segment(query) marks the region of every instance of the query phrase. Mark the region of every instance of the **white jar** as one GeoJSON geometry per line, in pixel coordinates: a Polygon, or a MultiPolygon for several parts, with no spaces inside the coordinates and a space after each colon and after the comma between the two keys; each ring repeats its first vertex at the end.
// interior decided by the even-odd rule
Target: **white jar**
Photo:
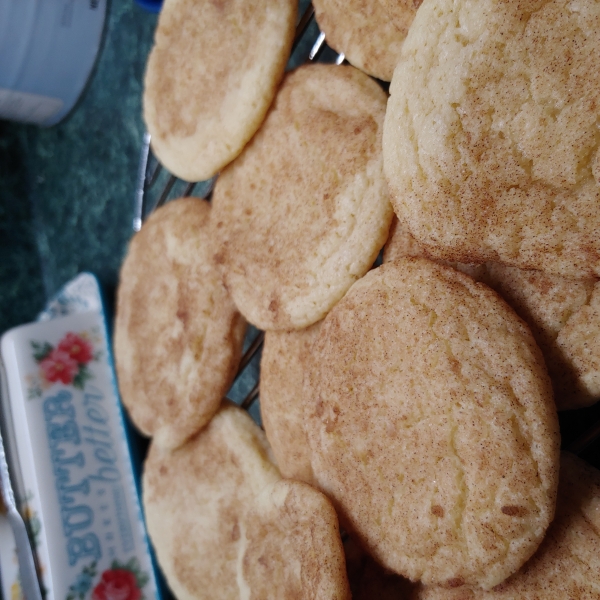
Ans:
{"type": "Polygon", "coordinates": [[[57,123],[69,112],[81,94],[92,70],[100,45],[105,17],[107,0],[0,0],[0,118],[32,123],[47,126],[57,123]]]}

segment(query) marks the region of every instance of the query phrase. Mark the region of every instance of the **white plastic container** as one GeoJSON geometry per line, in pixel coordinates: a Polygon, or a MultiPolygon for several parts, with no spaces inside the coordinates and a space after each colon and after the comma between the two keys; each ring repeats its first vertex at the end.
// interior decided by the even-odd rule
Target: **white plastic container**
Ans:
{"type": "Polygon", "coordinates": [[[101,41],[106,11],[106,0],[0,0],[0,118],[32,123],[47,126],[57,123],[70,111],[83,91],[94,65],[101,41]]]}

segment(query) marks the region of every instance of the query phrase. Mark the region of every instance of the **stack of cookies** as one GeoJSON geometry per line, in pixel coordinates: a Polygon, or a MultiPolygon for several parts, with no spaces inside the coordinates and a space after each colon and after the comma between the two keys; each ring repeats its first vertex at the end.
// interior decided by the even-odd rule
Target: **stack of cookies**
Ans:
{"type": "Polygon", "coordinates": [[[385,598],[470,600],[600,597],[600,473],[571,454],[561,453],[557,410],[588,406],[600,399],[600,156],[597,127],[600,117],[600,87],[591,76],[600,66],[594,43],[600,22],[600,8],[594,0],[521,2],[428,0],[398,6],[379,0],[340,7],[333,0],[315,2],[316,17],[331,44],[355,66],[306,65],[283,76],[294,12],[284,1],[255,3],[251,28],[232,1],[204,16],[239,32],[239,48],[253,48],[255,68],[233,69],[242,49],[211,63],[200,52],[219,28],[204,34],[189,0],[167,0],[148,67],[144,104],[156,154],[174,173],[191,180],[219,173],[211,204],[201,199],[177,199],[156,211],[133,240],[121,271],[114,348],[122,398],[136,426],[153,439],[144,474],[144,503],[150,536],[169,584],[178,598],[385,598]],[[264,432],[224,397],[238,365],[246,322],[266,331],[261,366],[260,404],[264,432]],[[209,118],[201,117],[199,93],[216,84],[209,118]],[[236,93],[256,112],[233,123],[236,93]],[[180,32],[191,55],[186,61],[168,41],[180,32]],[[390,98],[370,76],[391,80],[390,98]],[[383,265],[372,268],[383,247],[383,265]]]}

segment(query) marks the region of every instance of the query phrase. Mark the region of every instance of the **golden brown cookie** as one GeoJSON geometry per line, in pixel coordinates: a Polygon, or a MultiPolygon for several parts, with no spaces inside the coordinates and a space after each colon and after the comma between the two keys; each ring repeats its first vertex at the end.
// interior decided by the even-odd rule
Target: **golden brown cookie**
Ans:
{"type": "Polygon", "coordinates": [[[540,352],[526,326],[494,291],[459,272],[424,259],[404,259],[373,270],[355,284],[325,319],[313,347],[307,377],[306,427],[314,474],[321,490],[333,500],[342,520],[379,563],[412,580],[456,586],[470,584],[490,589],[518,570],[537,548],[553,516],[558,478],[559,428],[550,382],[540,352]]]}
{"type": "Polygon", "coordinates": [[[261,129],[234,163],[224,170],[217,182],[213,197],[213,227],[217,242],[216,259],[220,263],[227,286],[238,308],[250,322],[262,329],[300,329],[319,321],[354,282],[370,268],[387,237],[392,214],[383,177],[381,157],[381,132],[387,96],[374,81],[353,67],[314,64],[300,68],[286,77],[274,105],[261,129]]]}
{"type": "Polygon", "coordinates": [[[350,600],[343,550],[335,509],[323,494],[301,482],[283,480],[273,463],[265,436],[246,413],[226,401],[207,427],[175,451],[164,450],[153,444],[145,464],[143,497],[148,529],[160,565],[173,592],[180,600],[211,598],[259,600],[286,598],[308,598],[316,600],[350,600]]]}
{"type": "Polygon", "coordinates": [[[421,588],[411,600],[577,600],[600,598],[600,473],[573,455],[563,454],[561,461],[561,472],[556,517],[536,554],[529,560],[519,572],[492,590],[466,589],[421,588]]]}
{"type": "Polygon", "coordinates": [[[195,198],[173,200],[154,212],[132,240],[120,274],[114,336],[115,359],[121,398],[134,423],[146,435],[155,436],[158,446],[176,447],[205,425],[218,408],[231,383],[239,360],[246,325],[228,295],[214,266],[208,233],[211,208],[208,202],[195,198]]]}
{"type": "Polygon", "coordinates": [[[297,5],[294,0],[230,0],[226,2],[207,0],[166,0],[162,8],[145,76],[143,101],[144,119],[152,138],[152,149],[163,165],[178,177],[191,181],[208,179],[236,157],[261,124],[283,75],[293,39],[297,5]]]}
{"type": "Polygon", "coordinates": [[[329,500],[322,494],[305,483],[282,480],[269,487],[260,495],[245,521],[244,538],[244,552],[242,560],[242,579],[248,591],[242,597],[252,600],[277,600],[291,598],[318,600],[350,600],[351,596],[345,569],[344,553],[339,530],[337,515],[329,500]]]}
{"type": "Polygon", "coordinates": [[[313,483],[313,477],[308,443],[304,429],[304,407],[303,378],[306,364],[311,350],[312,344],[318,333],[321,321],[307,329],[288,331],[271,331],[266,333],[261,361],[260,378],[260,407],[263,426],[279,468],[284,477],[313,483]]]}
{"type": "Polygon", "coordinates": [[[328,45],[343,54],[350,63],[368,74],[385,81],[390,81],[401,51],[402,44],[409,27],[397,27],[382,4],[379,0],[314,0],[315,17],[320,28],[325,34],[328,45]]]}
{"type": "Polygon", "coordinates": [[[221,409],[202,431],[177,450],[169,451],[152,444],[145,464],[143,482],[143,500],[148,530],[158,561],[170,587],[179,600],[226,599],[239,600],[241,596],[238,576],[243,550],[242,535],[246,522],[246,510],[266,488],[281,478],[270,458],[268,445],[264,434],[244,411],[225,402],[221,409]]]}
{"type": "MultiPolygon", "coordinates": [[[[575,280],[538,271],[521,269],[490,261],[480,265],[469,265],[461,263],[447,263],[453,267],[488,285],[497,291],[529,326],[543,354],[553,384],[557,408],[561,410],[578,408],[594,404],[600,397],[600,283],[593,279],[575,280]]],[[[395,219],[390,230],[390,236],[384,250],[384,262],[403,256],[426,256],[425,252],[418,242],[395,219]]]]}
{"type": "Polygon", "coordinates": [[[600,72],[600,54],[596,34],[600,20],[596,0],[585,0],[576,7],[565,0],[522,2],[515,1],[425,0],[419,9],[407,37],[391,85],[383,139],[384,165],[394,209],[403,223],[433,258],[477,264],[492,260],[522,268],[539,269],[569,278],[600,277],[600,157],[596,130],[600,115],[600,87],[592,74],[600,72]]]}

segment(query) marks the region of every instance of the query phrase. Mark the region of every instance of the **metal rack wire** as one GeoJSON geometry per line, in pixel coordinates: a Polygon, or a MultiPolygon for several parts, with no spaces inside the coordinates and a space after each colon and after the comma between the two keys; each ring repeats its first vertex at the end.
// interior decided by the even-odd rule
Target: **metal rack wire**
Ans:
{"type": "MultiPolygon", "coordinates": [[[[217,177],[201,182],[185,182],[168,173],[152,154],[150,146],[150,135],[145,133],[143,140],[137,177],[137,186],[135,195],[133,227],[134,231],[139,231],[147,215],[170,199],[178,197],[194,195],[209,200],[217,177]]],[[[559,415],[563,440],[563,448],[583,457],[591,464],[600,469],[600,402],[589,408],[564,412],[559,415]]],[[[260,423],[259,402],[259,360],[265,333],[250,326],[244,344],[244,352],[232,388],[233,393],[227,396],[246,410],[260,423]],[[251,365],[254,367],[250,384],[247,380],[240,391],[240,380],[251,365]]],[[[320,32],[315,20],[313,6],[309,3],[304,9],[297,25],[288,69],[307,61],[341,64],[346,60],[344,54],[338,53],[327,46],[324,33],[320,32]]]]}

